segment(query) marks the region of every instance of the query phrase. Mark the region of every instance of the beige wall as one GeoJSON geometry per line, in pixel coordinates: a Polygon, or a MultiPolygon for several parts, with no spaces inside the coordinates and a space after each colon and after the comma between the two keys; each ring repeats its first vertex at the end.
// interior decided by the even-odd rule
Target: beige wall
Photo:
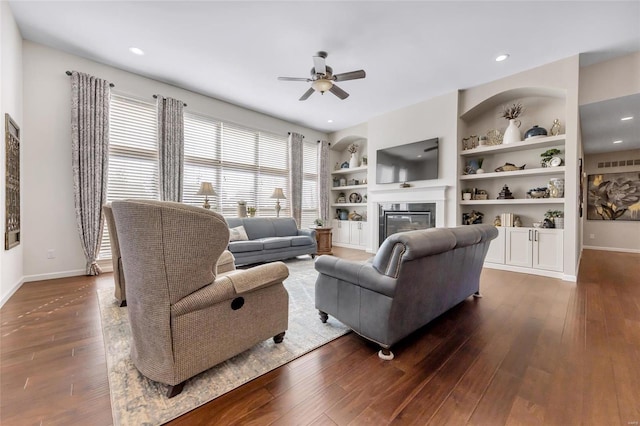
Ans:
{"type": "Polygon", "coordinates": [[[610,60],[585,67],[580,69],[580,87],[579,101],[580,105],[621,97],[633,94],[640,93],[640,52],[632,54],[610,60]]]}
{"type": "Polygon", "coordinates": [[[620,221],[586,220],[586,212],[587,180],[588,175],[597,174],[627,172],[635,172],[640,175],[640,165],[617,167],[597,168],[597,163],[602,162],[635,159],[640,159],[640,149],[634,150],[589,155],[585,156],[585,196],[585,208],[583,232],[584,236],[584,247],[598,249],[618,251],[640,252],[640,221],[620,221]]]}
{"type": "MultiPolygon", "coordinates": [[[[23,117],[22,68],[22,39],[9,5],[6,1],[1,1],[0,6],[0,118],[2,124],[2,141],[0,151],[0,174],[2,178],[0,182],[0,197],[2,205],[0,212],[0,223],[2,227],[2,233],[4,237],[5,217],[5,152],[4,133],[5,113],[9,114],[22,130],[21,170],[21,197],[23,201],[25,196],[24,173],[24,151],[25,129],[23,117]]],[[[4,251],[4,242],[0,242],[0,296],[0,307],[21,284],[23,279],[23,255],[25,246],[24,242],[8,251],[4,251]]],[[[24,217],[24,203],[21,203],[22,219],[21,228],[25,230],[24,217]]]]}
{"type": "Polygon", "coordinates": [[[270,132],[286,135],[288,131],[301,133],[311,140],[326,139],[326,134],[293,124],[189,91],[27,41],[23,42],[24,70],[25,151],[24,198],[24,273],[26,281],[41,279],[84,274],[85,262],[76,225],[72,187],[70,127],[70,82],[65,70],[75,70],[88,73],[108,80],[115,84],[113,91],[153,101],[152,94],[160,94],[180,99],[188,104],[187,110],[270,132]],[[50,248],[55,251],[55,259],[47,259],[47,252],[50,248]]]}

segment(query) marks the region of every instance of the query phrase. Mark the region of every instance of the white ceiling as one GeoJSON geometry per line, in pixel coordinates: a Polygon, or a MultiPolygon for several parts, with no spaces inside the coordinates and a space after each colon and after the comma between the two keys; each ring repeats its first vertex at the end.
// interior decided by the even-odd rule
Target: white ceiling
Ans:
{"type": "Polygon", "coordinates": [[[580,106],[580,114],[583,149],[585,153],[589,154],[640,149],[640,94],[637,94],[580,106]],[[621,121],[621,117],[635,117],[631,120],[621,121]],[[622,143],[614,144],[613,142],[621,139],[622,143]]]}
{"type": "Polygon", "coordinates": [[[325,132],[335,131],[361,123],[381,114],[459,89],[467,88],[580,53],[588,53],[586,60],[591,62],[640,49],[640,2],[579,1],[445,2],[415,1],[408,2],[246,1],[206,1],[190,2],[168,1],[70,1],[9,1],[24,38],[74,54],[165,82],[325,132]],[[277,76],[308,77],[313,57],[319,49],[329,52],[327,62],[336,74],[364,68],[368,76],[364,79],[343,82],[338,85],[352,95],[343,101],[328,93],[322,96],[316,93],[303,102],[297,100],[308,88],[308,82],[278,82],[277,76]],[[145,56],[136,56],[127,51],[133,45],[146,51],[145,56]],[[493,59],[504,51],[512,56],[499,64],[493,59]]]}

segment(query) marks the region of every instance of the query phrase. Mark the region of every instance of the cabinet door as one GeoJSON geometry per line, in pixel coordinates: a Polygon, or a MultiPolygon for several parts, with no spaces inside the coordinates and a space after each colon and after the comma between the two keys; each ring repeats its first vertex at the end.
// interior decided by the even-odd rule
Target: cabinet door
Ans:
{"type": "Polygon", "coordinates": [[[498,232],[498,236],[493,240],[491,242],[486,256],[485,261],[490,263],[505,264],[505,228],[501,227],[497,227],[498,232]]]}
{"type": "Polygon", "coordinates": [[[563,231],[555,229],[534,229],[533,257],[533,268],[555,271],[563,271],[563,231]]]}
{"type": "Polygon", "coordinates": [[[360,222],[360,245],[363,249],[367,249],[367,248],[369,244],[369,226],[368,222],[360,222]]]}
{"type": "Polygon", "coordinates": [[[532,253],[533,235],[534,229],[530,228],[519,228],[506,228],[505,234],[506,236],[506,256],[505,263],[509,265],[525,267],[532,267],[532,253]]]}
{"type": "Polygon", "coordinates": [[[348,244],[350,236],[350,229],[348,221],[334,220],[333,223],[333,243],[339,243],[348,244]]]}
{"type": "Polygon", "coordinates": [[[363,249],[366,248],[368,240],[367,222],[357,221],[351,221],[350,224],[350,244],[362,247],[363,249]]]}

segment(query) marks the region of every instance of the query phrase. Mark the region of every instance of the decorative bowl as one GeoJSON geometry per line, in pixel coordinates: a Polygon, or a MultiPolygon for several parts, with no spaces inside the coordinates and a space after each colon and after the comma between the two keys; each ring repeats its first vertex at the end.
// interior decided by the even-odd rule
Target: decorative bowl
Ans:
{"type": "Polygon", "coordinates": [[[546,191],[531,191],[530,194],[532,198],[544,198],[546,191]]]}
{"type": "Polygon", "coordinates": [[[548,135],[547,134],[547,130],[538,126],[539,125],[534,125],[531,129],[527,130],[527,131],[524,136],[525,140],[534,137],[538,136],[539,137],[548,135]]]}
{"type": "Polygon", "coordinates": [[[533,222],[533,227],[536,228],[541,228],[542,226],[542,222],[533,222]]]}

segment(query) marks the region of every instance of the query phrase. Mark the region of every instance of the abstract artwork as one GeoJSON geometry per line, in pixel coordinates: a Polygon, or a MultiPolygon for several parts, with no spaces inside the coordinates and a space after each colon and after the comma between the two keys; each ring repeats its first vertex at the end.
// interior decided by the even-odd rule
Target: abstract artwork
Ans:
{"type": "Polygon", "coordinates": [[[5,114],[5,131],[6,153],[6,188],[5,192],[6,198],[6,208],[5,215],[6,219],[5,236],[5,251],[20,244],[20,130],[16,123],[12,120],[9,114],[5,114]]]}
{"type": "Polygon", "coordinates": [[[640,220],[640,172],[625,172],[621,173],[596,174],[588,176],[587,213],[587,219],[592,220],[603,220],[636,221],[640,220]]]}

